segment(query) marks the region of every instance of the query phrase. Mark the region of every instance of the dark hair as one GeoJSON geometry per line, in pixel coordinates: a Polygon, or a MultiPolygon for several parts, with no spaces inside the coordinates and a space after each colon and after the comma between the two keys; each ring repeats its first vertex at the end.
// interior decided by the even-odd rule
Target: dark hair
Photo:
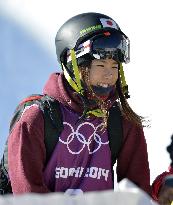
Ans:
{"type": "Polygon", "coordinates": [[[123,91],[122,86],[120,80],[120,73],[117,81],[116,84],[117,93],[120,103],[119,102],[121,110],[124,117],[128,120],[133,122],[137,125],[139,126],[143,126],[143,122],[145,121],[145,118],[135,113],[132,109],[127,101],[127,100],[124,94],[123,95],[123,91]]]}
{"type": "Polygon", "coordinates": [[[171,142],[167,147],[167,152],[169,153],[171,161],[171,165],[173,168],[173,134],[171,137],[171,142]]]}

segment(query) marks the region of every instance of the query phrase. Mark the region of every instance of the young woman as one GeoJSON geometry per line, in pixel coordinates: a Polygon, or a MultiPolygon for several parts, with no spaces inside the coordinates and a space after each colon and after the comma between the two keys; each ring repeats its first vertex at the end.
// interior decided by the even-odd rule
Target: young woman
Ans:
{"type": "Polygon", "coordinates": [[[52,74],[44,88],[44,94],[50,96],[59,102],[63,118],[63,124],[64,128],[59,137],[59,140],[49,161],[45,166],[46,154],[46,150],[44,142],[44,117],[42,112],[37,105],[27,107],[13,129],[9,138],[8,145],[8,153],[9,172],[12,188],[14,194],[29,192],[47,193],[48,192],[65,192],[69,194],[76,194],[89,191],[108,190],[114,188],[113,169],[114,162],[117,161],[117,181],[127,178],[144,190],[149,193],[150,191],[150,178],[147,151],[147,146],[142,127],[142,118],[136,114],[130,107],[126,99],[129,97],[126,83],[124,77],[122,63],[128,63],[130,59],[129,52],[129,39],[120,29],[117,23],[111,17],[98,13],[84,13],[73,17],[63,24],[56,36],[56,48],[57,58],[62,67],[62,72],[52,74]],[[122,143],[117,156],[112,160],[109,142],[109,116],[114,105],[118,106],[121,113],[123,136],[122,143]]]}

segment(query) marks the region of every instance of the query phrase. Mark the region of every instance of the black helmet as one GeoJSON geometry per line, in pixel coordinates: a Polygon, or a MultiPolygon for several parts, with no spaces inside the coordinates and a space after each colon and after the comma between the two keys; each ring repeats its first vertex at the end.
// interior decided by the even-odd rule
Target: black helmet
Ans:
{"type": "Polygon", "coordinates": [[[72,49],[76,50],[79,45],[83,42],[91,37],[95,36],[98,34],[106,32],[115,32],[122,36],[128,42],[127,44],[123,43],[123,46],[127,48],[125,48],[124,59],[120,62],[125,62],[126,64],[129,60],[129,42],[127,37],[120,29],[120,28],[116,22],[110,17],[106,15],[98,13],[94,13],[90,12],[88,13],[84,13],[73,17],[64,23],[58,31],[55,39],[56,49],[57,58],[59,63],[64,63],[65,57],[67,57],[67,51],[71,49],[72,49]]]}

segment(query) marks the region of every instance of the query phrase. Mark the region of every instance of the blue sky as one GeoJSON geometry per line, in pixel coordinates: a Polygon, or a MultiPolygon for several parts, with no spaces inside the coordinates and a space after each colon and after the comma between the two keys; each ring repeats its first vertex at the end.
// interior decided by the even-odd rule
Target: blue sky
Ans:
{"type": "Polygon", "coordinates": [[[44,46],[39,43],[32,35],[19,25],[10,18],[6,16],[0,16],[0,26],[1,30],[0,35],[0,54],[1,58],[0,63],[0,97],[1,95],[0,106],[1,109],[0,114],[0,129],[1,137],[0,135],[1,142],[0,151],[0,155],[2,155],[3,149],[3,145],[8,135],[9,126],[10,120],[17,105],[21,99],[31,94],[38,93],[42,93],[42,89],[50,73],[58,70],[58,64],[55,56],[51,56],[44,46]]]}

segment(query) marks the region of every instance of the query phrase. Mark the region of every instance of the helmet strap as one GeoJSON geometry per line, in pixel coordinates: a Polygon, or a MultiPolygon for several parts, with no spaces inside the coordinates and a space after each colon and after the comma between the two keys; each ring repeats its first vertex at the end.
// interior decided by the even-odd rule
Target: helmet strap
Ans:
{"type": "Polygon", "coordinates": [[[120,78],[122,87],[123,93],[127,99],[128,98],[130,97],[128,89],[128,86],[126,82],[124,72],[122,63],[119,64],[120,68],[120,78]]]}
{"type": "Polygon", "coordinates": [[[63,63],[62,65],[64,73],[64,75],[66,79],[70,85],[76,92],[80,92],[80,91],[76,83],[71,77],[68,72],[65,66],[64,65],[63,63]]]}
{"type": "Polygon", "coordinates": [[[74,49],[71,49],[70,52],[71,57],[72,61],[72,65],[74,73],[75,81],[76,79],[76,84],[78,88],[78,92],[81,94],[83,94],[83,88],[81,84],[81,82],[79,70],[77,63],[76,57],[74,49]]]}
{"type": "Polygon", "coordinates": [[[67,70],[67,69],[63,63],[62,64],[63,69],[65,77],[66,78],[68,82],[74,90],[80,94],[84,95],[83,94],[83,88],[81,84],[81,82],[79,70],[77,63],[77,62],[74,49],[71,49],[70,52],[71,57],[72,61],[72,65],[74,76],[75,82],[69,74],[67,70]]]}

